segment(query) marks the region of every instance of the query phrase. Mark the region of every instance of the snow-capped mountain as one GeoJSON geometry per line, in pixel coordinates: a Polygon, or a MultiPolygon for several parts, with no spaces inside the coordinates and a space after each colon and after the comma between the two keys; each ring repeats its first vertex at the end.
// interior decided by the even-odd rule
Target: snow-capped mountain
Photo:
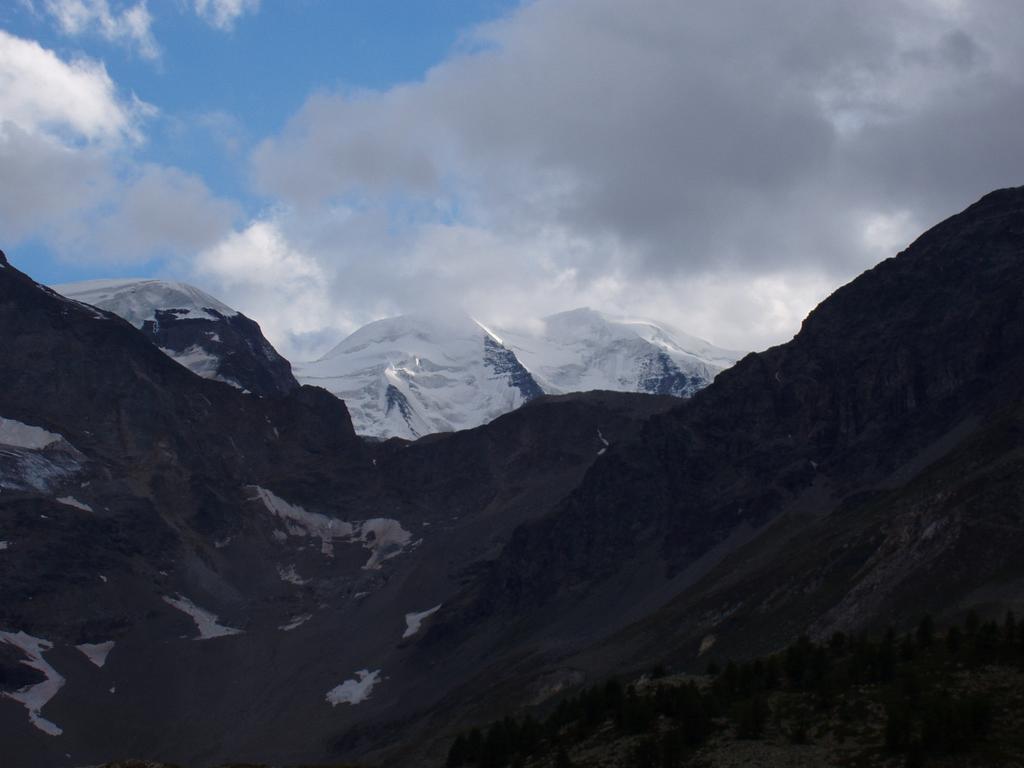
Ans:
{"type": "Polygon", "coordinates": [[[490,329],[465,314],[407,315],[375,321],[354,332],[319,360],[291,367],[267,342],[256,323],[214,297],[191,285],[159,279],[94,280],[55,287],[64,296],[117,314],[144,332],[163,352],[200,376],[226,382],[253,394],[279,396],[303,383],[324,387],[346,402],[358,433],[373,437],[414,439],[429,434],[477,427],[541,395],[597,390],[688,396],[710,383],[718,372],[733,364],[741,354],[719,348],[661,323],[617,318],[586,308],[551,315],[521,329],[490,329]]]}
{"type": "Polygon", "coordinates": [[[122,279],[118,280],[97,280],[54,286],[57,292],[69,298],[116,314],[141,330],[167,355],[200,376],[221,381],[257,395],[280,396],[298,387],[287,360],[280,356],[263,336],[258,324],[200,289],[184,283],[149,279],[122,279]]]}
{"type": "Polygon", "coordinates": [[[595,390],[607,390],[688,396],[710,383],[720,371],[734,364],[744,354],[720,348],[662,323],[613,317],[587,308],[581,308],[545,317],[530,331],[500,330],[501,337],[547,394],[595,390]]]}
{"type": "Polygon", "coordinates": [[[370,436],[416,438],[426,434],[480,426],[541,394],[604,390],[687,396],[710,383],[716,374],[741,356],[662,325],[644,321],[618,320],[589,309],[579,309],[547,317],[534,325],[534,331],[491,330],[467,316],[402,316],[373,322],[352,334],[320,360],[295,367],[300,382],[325,387],[347,402],[357,432],[370,436]]]}
{"type": "Polygon", "coordinates": [[[354,332],[318,361],[295,367],[300,382],[325,387],[347,403],[357,433],[381,437],[397,436],[414,439],[426,434],[476,427],[512,410],[544,392],[501,339],[475,320],[463,315],[437,316],[410,315],[375,321],[354,332]]]}

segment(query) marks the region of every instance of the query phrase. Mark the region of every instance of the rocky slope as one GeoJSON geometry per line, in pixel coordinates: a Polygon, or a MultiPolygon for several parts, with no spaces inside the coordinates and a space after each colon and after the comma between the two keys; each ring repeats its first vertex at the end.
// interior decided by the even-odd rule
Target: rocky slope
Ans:
{"type": "Polygon", "coordinates": [[[65,296],[116,314],[138,328],[158,347],[170,357],[200,376],[225,382],[251,393],[263,396],[283,395],[299,387],[289,364],[263,336],[257,323],[193,286],[181,283],[156,280],[94,280],[56,286],[55,290],[65,296]]]}
{"type": "Polygon", "coordinates": [[[297,762],[366,749],[367,743],[343,736],[360,723],[405,717],[451,690],[461,672],[424,668],[414,643],[481,559],[493,557],[518,523],[542,515],[571,489],[609,443],[637,434],[644,417],[670,406],[671,400],[606,394],[537,401],[480,429],[417,442],[368,446],[356,436],[344,405],[324,390],[304,386],[281,397],[252,398],[232,386],[199,377],[167,357],[130,323],[37,285],[5,261],[0,262],[0,358],[0,479],[0,712],[6,761],[15,766],[77,765],[133,754],[185,762],[264,758],[297,762]],[[281,728],[296,735],[282,743],[281,728]]]}

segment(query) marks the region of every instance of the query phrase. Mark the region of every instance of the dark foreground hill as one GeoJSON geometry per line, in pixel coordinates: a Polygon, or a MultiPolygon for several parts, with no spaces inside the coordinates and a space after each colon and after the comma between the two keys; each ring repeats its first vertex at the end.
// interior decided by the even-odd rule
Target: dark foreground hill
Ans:
{"type": "Polygon", "coordinates": [[[538,400],[482,428],[405,443],[366,444],[354,435],[344,406],[324,391],[305,387],[281,397],[258,398],[193,375],[167,358],[126,322],[48,292],[4,262],[0,269],[0,417],[13,421],[0,440],[0,632],[0,690],[0,730],[13,766],[77,765],[132,755],[200,766],[232,761],[276,763],[363,761],[395,765],[443,764],[454,733],[617,675],[640,673],[655,660],[682,671],[775,652],[805,633],[815,642],[841,632],[908,628],[926,610],[942,624],[976,608],[985,616],[1024,603],[1024,402],[1024,188],[992,193],[822,302],[791,343],[745,358],[690,401],[601,393],[538,400]]]}

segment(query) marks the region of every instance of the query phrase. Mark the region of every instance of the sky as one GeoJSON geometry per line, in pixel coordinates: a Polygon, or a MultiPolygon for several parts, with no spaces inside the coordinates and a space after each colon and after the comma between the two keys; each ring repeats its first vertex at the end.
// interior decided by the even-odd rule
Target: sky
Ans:
{"type": "Polygon", "coordinates": [[[274,345],[293,361],[313,359],[365,322],[396,314],[458,308],[498,328],[524,325],[544,315],[581,306],[667,322],[730,349],[757,350],[789,339],[812,308],[838,286],[908,245],[919,233],[995,188],[1024,184],[1024,5],[1015,0],[533,0],[8,0],[0,6],[0,245],[17,267],[48,284],[107,277],[159,277],[193,282],[258,321],[274,345]]]}

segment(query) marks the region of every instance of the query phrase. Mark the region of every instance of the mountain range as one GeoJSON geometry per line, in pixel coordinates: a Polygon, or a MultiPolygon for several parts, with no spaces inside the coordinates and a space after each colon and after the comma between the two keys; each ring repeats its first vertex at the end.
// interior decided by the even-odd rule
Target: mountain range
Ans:
{"type": "MultiPolygon", "coordinates": [[[[236,376],[199,377],[152,343],[167,316],[128,319],[40,286],[0,255],[0,655],[0,725],[6,760],[13,766],[75,766],[132,755],[203,766],[228,760],[288,764],[357,760],[388,765],[441,765],[454,732],[512,713],[553,708],[562,695],[614,674],[637,674],[657,662],[683,672],[775,651],[799,637],[910,628],[927,611],[939,622],[1024,608],[1024,399],[1024,187],[993,192],[839,290],[811,312],[792,342],[742,358],[690,397],[604,391],[525,397],[523,405],[482,425],[408,442],[363,440],[343,400],[303,382],[258,396],[236,376]]],[[[490,347],[494,368],[529,391],[523,370],[538,388],[592,379],[567,373],[569,328],[592,323],[586,315],[559,319],[524,337],[457,321],[459,345],[490,347]],[[541,351],[533,339],[560,340],[541,351]]],[[[387,322],[344,349],[355,361],[383,339],[417,333],[417,323],[387,322]]],[[[198,309],[206,323],[233,317],[202,298],[198,309]]],[[[411,373],[444,376],[422,362],[411,373]]],[[[699,352],[669,333],[681,351],[699,352]]]]}
{"type": "Polygon", "coordinates": [[[490,329],[467,315],[453,313],[401,316],[375,321],[355,331],[320,359],[290,367],[263,336],[256,323],[198,288],[180,283],[152,280],[99,280],[54,287],[62,295],[113,312],[142,330],[162,351],[201,376],[221,380],[258,395],[283,394],[301,383],[324,387],[346,402],[357,433],[373,437],[414,439],[428,434],[477,427],[543,394],[604,390],[690,396],[741,356],[659,323],[617,319],[587,308],[560,313],[530,324],[527,330],[490,329]]]}
{"type": "Polygon", "coordinates": [[[598,390],[689,396],[712,381],[717,374],[740,356],[652,322],[618,320],[585,308],[546,317],[528,331],[490,328],[465,315],[404,316],[378,321],[358,330],[317,361],[296,366],[296,376],[301,382],[326,388],[347,402],[357,432],[371,436],[415,438],[431,433],[476,427],[541,395],[598,390]]]}

